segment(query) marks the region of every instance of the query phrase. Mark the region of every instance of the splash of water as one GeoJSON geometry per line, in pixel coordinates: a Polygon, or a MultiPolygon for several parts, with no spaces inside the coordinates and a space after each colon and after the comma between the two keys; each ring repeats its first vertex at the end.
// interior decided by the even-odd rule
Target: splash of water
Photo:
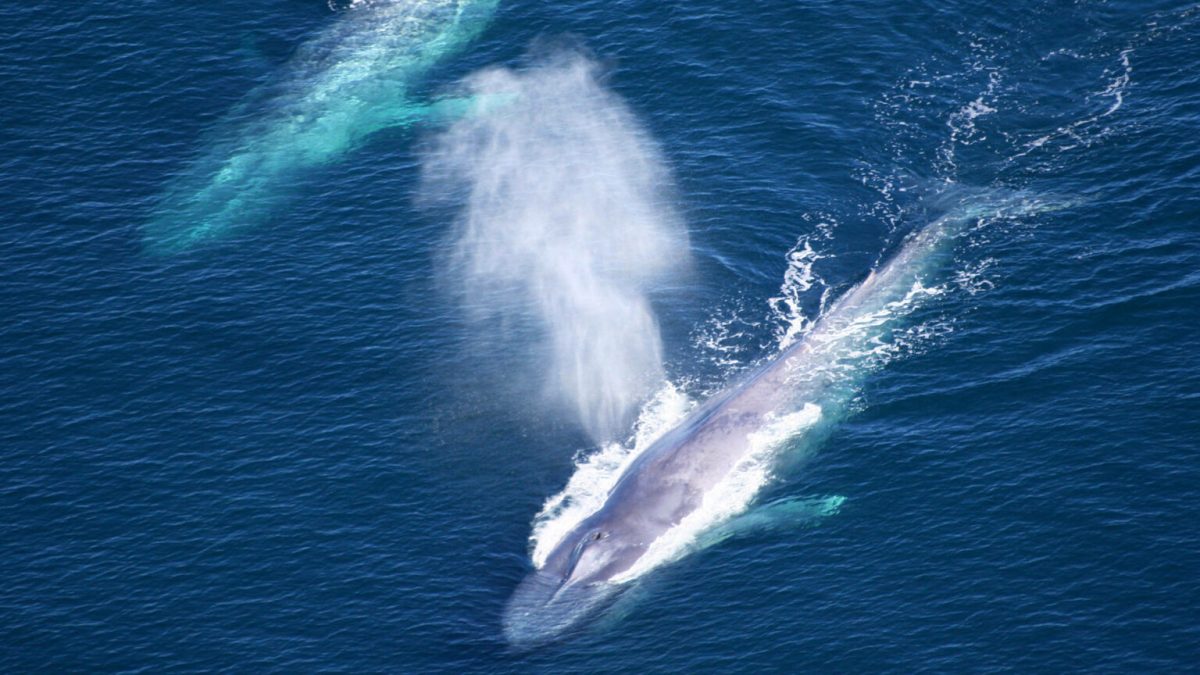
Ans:
{"type": "Polygon", "coordinates": [[[412,89],[433,66],[462,48],[486,26],[499,0],[357,0],[346,9],[343,17],[299,50],[285,77],[250,95],[222,124],[208,150],[170,184],[144,229],[144,242],[149,252],[168,253],[213,240],[236,228],[264,220],[284,200],[294,179],[304,171],[334,161],[359,146],[370,134],[383,128],[408,125],[420,120],[454,112],[451,103],[425,103],[411,98],[412,89]]]}
{"type": "Polygon", "coordinates": [[[680,219],[665,199],[671,180],[660,153],[625,104],[597,81],[597,66],[582,56],[561,54],[527,70],[491,69],[472,76],[465,85],[475,101],[504,97],[504,106],[480,105],[441,135],[425,163],[425,193],[433,196],[466,193],[454,235],[454,253],[450,262],[471,315],[493,326],[532,313],[543,327],[550,354],[551,389],[576,412],[581,424],[598,442],[608,441],[627,428],[631,412],[663,378],[659,332],[645,293],[654,282],[679,269],[687,258],[687,235],[680,219]]]}
{"type": "Polygon", "coordinates": [[[603,506],[609,492],[630,464],[659,437],[684,418],[694,403],[685,393],[671,383],[666,383],[641,410],[632,438],[627,444],[612,442],[604,445],[598,451],[581,458],[567,485],[562,491],[546,500],[535,521],[530,539],[533,563],[539,568],[544,564],[553,547],[585,518],[603,506]]]}

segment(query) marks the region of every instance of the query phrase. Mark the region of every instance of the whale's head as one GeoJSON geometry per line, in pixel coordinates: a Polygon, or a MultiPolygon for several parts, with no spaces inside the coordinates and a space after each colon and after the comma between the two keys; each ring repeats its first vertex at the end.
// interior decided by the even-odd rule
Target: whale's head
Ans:
{"type": "Polygon", "coordinates": [[[505,636],[512,645],[526,646],[547,641],[599,611],[621,589],[622,583],[613,580],[631,567],[646,550],[634,532],[593,518],[582,522],[556,546],[542,567],[529,574],[518,587],[509,601],[503,620],[505,636]]]}

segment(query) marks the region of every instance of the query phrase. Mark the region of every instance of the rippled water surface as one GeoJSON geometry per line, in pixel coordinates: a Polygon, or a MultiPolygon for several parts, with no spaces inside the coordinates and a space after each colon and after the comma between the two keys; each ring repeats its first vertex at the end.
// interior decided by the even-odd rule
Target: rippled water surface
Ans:
{"type": "Polygon", "coordinates": [[[1180,672],[1200,659],[1200,422],[1200,7],[1186,2],[574,2],[408,0],[96,3],[19,2],[0,15],[0,310],[0,668],[13,672],[228,670],[399,672],[1090,670],[1180,672]],[[514,648],[501,628],[509,596],[555,540],[602,501],[622,468],[686,411],[796,341],[819,335],[831,305],[930,223],[958,223],[906,302],[887,306],[843,355],[823,397],[793,401],[804,422],[773,428],[768,459],[744,469],[623,593],[616,606],[542,646],[514,648]]]}

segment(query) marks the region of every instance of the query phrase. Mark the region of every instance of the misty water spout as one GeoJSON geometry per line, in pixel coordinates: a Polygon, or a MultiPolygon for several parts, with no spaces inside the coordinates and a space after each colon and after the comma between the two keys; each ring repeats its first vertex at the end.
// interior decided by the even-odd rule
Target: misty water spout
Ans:
{"type": "Polygon", "coordinates": [[[687,258],[687,235],[680,218],[669,204],[670,177],[658,150],[624,103],[598,82],[596,65],[578,55],[561,55],[528,70],[491,69],[475,75],[465,83],[471,100],[488,101],[505,96],[505,105],[479,105],[440,137],[425,163],[427,195],[452,194],[466,197],[454,233],[454,253],[449,265],[472,317],[486,322],[533,314],[543,329],[550,357],[551,389],[574,409],[583,427],[599,441],[625,431],[633,408],[663,379],[659,331],[646,295],[653,283],[678,270],[687,258]]]}

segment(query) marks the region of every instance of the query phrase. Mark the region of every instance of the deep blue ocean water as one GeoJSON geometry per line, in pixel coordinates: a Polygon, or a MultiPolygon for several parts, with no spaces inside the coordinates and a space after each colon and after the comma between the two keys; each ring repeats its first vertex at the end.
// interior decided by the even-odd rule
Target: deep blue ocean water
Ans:
{"type": "Polygon", "coordinates": [[[646,575],[624,611],[534,650],[510,648],[500,629],[505,602],[529,568],[531,522],[597,445],[568,410],[546,396],[544,340],[536,322],[480,320],[462,306],[450,250],[462,194],[430,200],[426,169],[444,131],[438,123],[379,130],[330,161],[283,175],[271,214],[183,251],[150,252],[143,238],[164,190],[225,134],[271,115],[288,72],[370,8],[313,0],[185,3],[96,1],[87,3],[18,2],[0,16],[0,310],[0,668],[9,672],[229,670],[398,672],[745,671],[1183,671],[1200,660],[1200,369],[1200,6],[1179,2],[654,2],[500,3],[482,32],[413,81],[413,96],[427,99],[486,66],[528,69],[565,50],[594,62],[600,86],[623,102],[671,175],[661,194],[688,233],[688,264],[645,288],[661,333],[663,377],[699,399],[773,352],[786,321],[771,306],[802,243],[817,251],[812,288],[790,287],[809,318],[939,213],[939,193],[1032,194],[1055,207],[984,226],[957,246],[944,293],[905,318],[913,339],[865,377],[845,417],[804,461],[785,462],[758,500],[837,493],[847,501],[817,526],[751,533],[687,555],[646,575]]]}

